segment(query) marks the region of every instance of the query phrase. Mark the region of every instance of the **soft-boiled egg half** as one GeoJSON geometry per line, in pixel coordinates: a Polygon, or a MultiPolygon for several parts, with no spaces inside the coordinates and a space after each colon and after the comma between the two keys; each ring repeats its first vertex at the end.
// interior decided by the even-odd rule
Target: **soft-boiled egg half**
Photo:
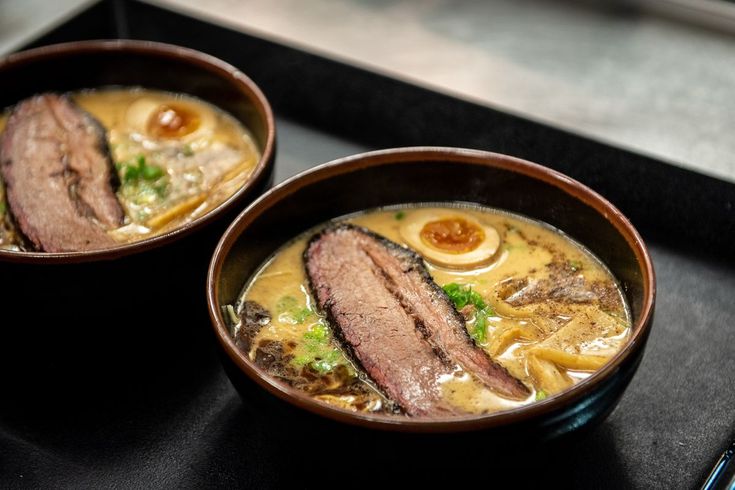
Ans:
{"type": "Polygon", "coordinates": [[[500,236],[494,227],[481,223],[469,214],[458,210],[419,210],[408,213],[400,227],[400,233],[406,244],[418,252],[429,262],[437,266],[454,269],[471,269],[489,264],[495,257],[500,245],[500,236]]]}
{"type": "Polygon", "coordinates": [[[125,115],[126,124],[136,132],[150,139],[161,141],[173,141],[190,142],[213,132],[216,122],[216,117],[214,111],[200,103],[196,104],[181,98],[169,97],[156,97],[146,96],[138,99],[129,106],[125,115]]]}

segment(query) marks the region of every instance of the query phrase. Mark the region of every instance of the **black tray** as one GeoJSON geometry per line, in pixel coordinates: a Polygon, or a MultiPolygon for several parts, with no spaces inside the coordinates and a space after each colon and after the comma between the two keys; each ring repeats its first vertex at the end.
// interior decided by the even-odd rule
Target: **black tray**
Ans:
{"type": "MultiPolygon", "coordinates": [[[[276,165],[276,182],[329,159],[377,148],[420,145],[460,146],[508,153],[558,169],[599,191],[629,216],[651,248],[658,279],[656,318],[644,360],[618,408],[602,424],[563,440],[505,449],[484,438],[446,439],[444,444],[393,445],[369,433],[306,417],[315,430],[299,432],[235,393],[220,366],[205,311],[193,312],[190,323],[160,326],[165,335],[123,340],[127,355],[105,356],[91,347],[89,357],[44,356],[0,365],[0,483],[1,487],[280,487],[296,481],[298,487],[388,485],[398,473],[414,484],[435,484],[475,478],[489,486],[498,478],[523,486],[563,484],[574,487],[635,487],[688,488],[700,485],[735,434],[735,295],[735,185],[602,144],[569,133],[348,66],[321,57],[135,1],[99,2],[36,42],[32,46],[72,40],[121,37],[171,42],[208,52],[238,66],[255,80],[269,97],[277,116],[279,146],[276,165]],[[432,454],[422,454],[422,447],[431,448],[432,454]]],[[[73,324],[42,327],[73,329],[73,324]]],[[[3,318],[3,328],[14,328],[3,318]]]]}

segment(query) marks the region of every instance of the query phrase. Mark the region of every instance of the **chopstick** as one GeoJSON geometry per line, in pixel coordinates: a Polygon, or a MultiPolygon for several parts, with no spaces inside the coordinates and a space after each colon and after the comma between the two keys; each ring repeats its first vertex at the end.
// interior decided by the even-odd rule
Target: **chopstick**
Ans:
{"type": "Polygon", "coordinates": [[[717,461],[709,475],[702,486],[700,490],[735,490],[735,440],[733,440],[717,461]]]}

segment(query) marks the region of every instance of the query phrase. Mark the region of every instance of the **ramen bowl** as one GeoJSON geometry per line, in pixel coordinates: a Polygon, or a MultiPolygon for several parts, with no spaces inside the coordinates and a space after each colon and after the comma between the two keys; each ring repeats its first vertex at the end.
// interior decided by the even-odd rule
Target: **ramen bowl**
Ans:
{"type": "MultiPolygon", "coordinates": [[[[0,60],[0,107],[6,108],[36,94],[52,92],[63,93],[107,87],[136,87],[191,95],[226,112],[248,129],[259,154],[248,178],[231,195],[195,219],[158,235],[89,251],[47,252],[0,250],[3,308],[6,318],[27,319],[16,326],[5,320],[0,351],[7,386],[34,386],[37,394],[44,385],[57,394],[76,382],[80,371],[102,373],[132,369],[130,359],[137,356],[136,366],[145,365],[141,355],[159,342],[178,343],[176,331],[186,333],[191,325],[206,323],[206,313],[196,322],[196,312],[206,311],[200,291],[206,276],[207,263],[218,237],[232,218],[271,184],[275,153],[275,123],[269,103],[254,82],[236,68],[207,54],[176,46],[142,41],[104,40],[51,45],[13,54],[0,60]],[[63,367],[75,364],[78,368],[66,372],[63,367]]],[[[19,393],[28,394],[24,387],[19,393]]]]}
{"type": "Polygon", "coordinates": [[[289,406],[336,421],[368,428],[407,432],[511,431],[517,437],[551,438],[603,419],[616,405],[640,363],[651,326],[655,295],[655,279],[651,261],[643,241],[628,220],[611,204],[589,188],[553,170],[509,156],[465,149],[424,147],[386,150],[356,155],[328,163],[302,173],[268,191],[245,210],[233,223],[220,241],[210,265],[207,286],[209,312],[228,375],[245,400],[264,399],[275,406],[289,406]],[[617,279],[629,306],[632,321],[630,339],[602,368],[569,389],[529,405],[482,415],[458,415],[439,419],[367,413],[329,405],[269,375],[235,345],[226,316],[226,306],[237,303],[244,287],[278,248],[296,236],[328,220],[369,209],[412,203],[439,203],[443,202],[470,203],[509,211],[550,224],[582,244],[602,261],[617,279]]]}

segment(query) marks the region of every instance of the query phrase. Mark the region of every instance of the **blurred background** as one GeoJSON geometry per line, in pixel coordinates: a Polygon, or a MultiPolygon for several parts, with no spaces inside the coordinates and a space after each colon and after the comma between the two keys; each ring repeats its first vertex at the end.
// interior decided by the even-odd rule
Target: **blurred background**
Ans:
{"type": "MultiPolygon", "coordinates": [[[[726,180],[735,181],[735,138],[731,137],[735,113],[735,3],[724,0],[339,0],[208,0],[156,0],[151,3],[198,16],[231,27],[345,61],[481,104],[487,105],[726,180]]],[[[95,2],[87,0],[0,0],[0,52],[9,52],[95,2]]]]}

